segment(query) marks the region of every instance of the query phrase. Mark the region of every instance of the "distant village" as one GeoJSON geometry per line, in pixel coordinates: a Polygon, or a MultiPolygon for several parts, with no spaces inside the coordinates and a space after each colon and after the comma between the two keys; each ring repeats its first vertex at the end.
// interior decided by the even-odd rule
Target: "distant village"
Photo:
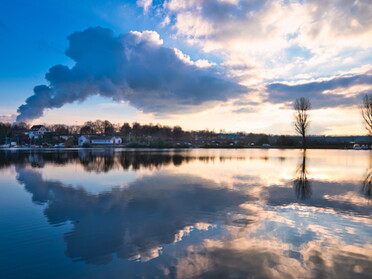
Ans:
{"type": "MultiPolygon", "coordinates": [[[[86,148],[93,147],[126,147],[131,148],[142,147],[165,148],[189,148],[193,147],[214,148],[239,148],[258,147],[265,148],[272,147],[295,148],[301,146],[301,137],[297,136],[283,135],[272,135],[238,132],[234,133],[222,131],[217,132],[208,130],[192,131],[185,131],[179,126],[172,127],[152,124],[142,125],[138,123],[118,125],[110,122],[98,120],[93,122],[90,121],[81,126],[75,125],[36,125],[30,126],[25,123],[12,124],[8,123],[0,123],[0,147],[5,148],[13,147],[38,148],[57,148],[80,147],[86,148]]],[[[308,148],[342,148],[369,149],[370,138],[367,136],[308,136],[308,148]]]]}

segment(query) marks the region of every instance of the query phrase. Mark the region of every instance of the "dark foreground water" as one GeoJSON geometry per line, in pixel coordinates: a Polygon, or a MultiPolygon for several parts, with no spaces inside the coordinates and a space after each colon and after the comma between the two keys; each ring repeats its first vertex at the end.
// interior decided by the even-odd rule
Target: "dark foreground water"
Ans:
{"type": "Polygon", "coordinates": [[[30,151],[0,151],[0,278],[258,278],[372,278],[372,206],[371,193],[372,171],[372,154],[368,151],[310,150],[305,154],[298,150],[249,150],[128,151],[106,150],[54,151],[50,152],[30,151]]]}

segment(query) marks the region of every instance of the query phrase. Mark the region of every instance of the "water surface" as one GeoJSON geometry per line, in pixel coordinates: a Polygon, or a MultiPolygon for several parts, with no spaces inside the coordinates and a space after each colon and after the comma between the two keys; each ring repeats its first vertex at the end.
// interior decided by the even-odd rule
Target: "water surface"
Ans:
{"type": "Polygon", "coordinates": [[[53,151],[0,151],[0,278],[370,278],[372,271],[372,202],[371,198],[372,170],[372,157],[369,151],[337,150],[308,150],[306,154],[298,150],[250,149],[246,150],[196,149],[191,150],[137,151],[108,149],[104,150],[53,151]]]}

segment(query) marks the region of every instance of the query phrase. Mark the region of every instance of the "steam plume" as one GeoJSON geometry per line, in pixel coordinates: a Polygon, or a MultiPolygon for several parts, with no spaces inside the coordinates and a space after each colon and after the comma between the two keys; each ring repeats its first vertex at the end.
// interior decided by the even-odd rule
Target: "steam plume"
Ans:
{"type": "Polygon", "coordinates": [[[46,76],[49,85],[39,85],[34,88],[34,94],[27,99],[18,109],[17,121],[25,121],[41,117],[46,109],[59,108],[66,104],[78,101],[82,102],[92,95],[99,95],[110,98],[115,101],[126,101],[131,105],[145,112],[152,112],[160,114],[183,112],[187,110],[203,109],[212,102],[223,101],[247,92],[247,88],[240,85],[234,80],[226,76],[222,68],[215,66],[202,67],[197,63],[190,60],[178,50],[164,47],[162,41],[157,33],[152,31],[136,32],[131,32],[117,36],[109,29],[95,27],[79,32],[75,32],[68,37],[69,45],[65,54],[76,62],[72,68],[62,65],[52,66],[46,76]]]}

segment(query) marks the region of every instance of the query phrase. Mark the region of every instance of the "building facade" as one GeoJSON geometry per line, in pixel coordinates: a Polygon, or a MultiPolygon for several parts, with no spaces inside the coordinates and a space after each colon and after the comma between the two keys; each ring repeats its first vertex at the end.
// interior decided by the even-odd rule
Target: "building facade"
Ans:
{"type": "Polygon", "coordinates": [[[122,143],[122,139],[120,137],[110,136],[97,136],[83,135],[79,137],[79,141],[78,142],[79,146],[83,146],[84,144],[99,145],[115,145],[120,144],[122,143]]]}
{"type": "Polygon", "coordinates": [[[43,137],[45,133],[49,132],[48,131],[44,125],[36,125],[32,126],[28,133],[29,139],[39,139],[43,137]]]}

